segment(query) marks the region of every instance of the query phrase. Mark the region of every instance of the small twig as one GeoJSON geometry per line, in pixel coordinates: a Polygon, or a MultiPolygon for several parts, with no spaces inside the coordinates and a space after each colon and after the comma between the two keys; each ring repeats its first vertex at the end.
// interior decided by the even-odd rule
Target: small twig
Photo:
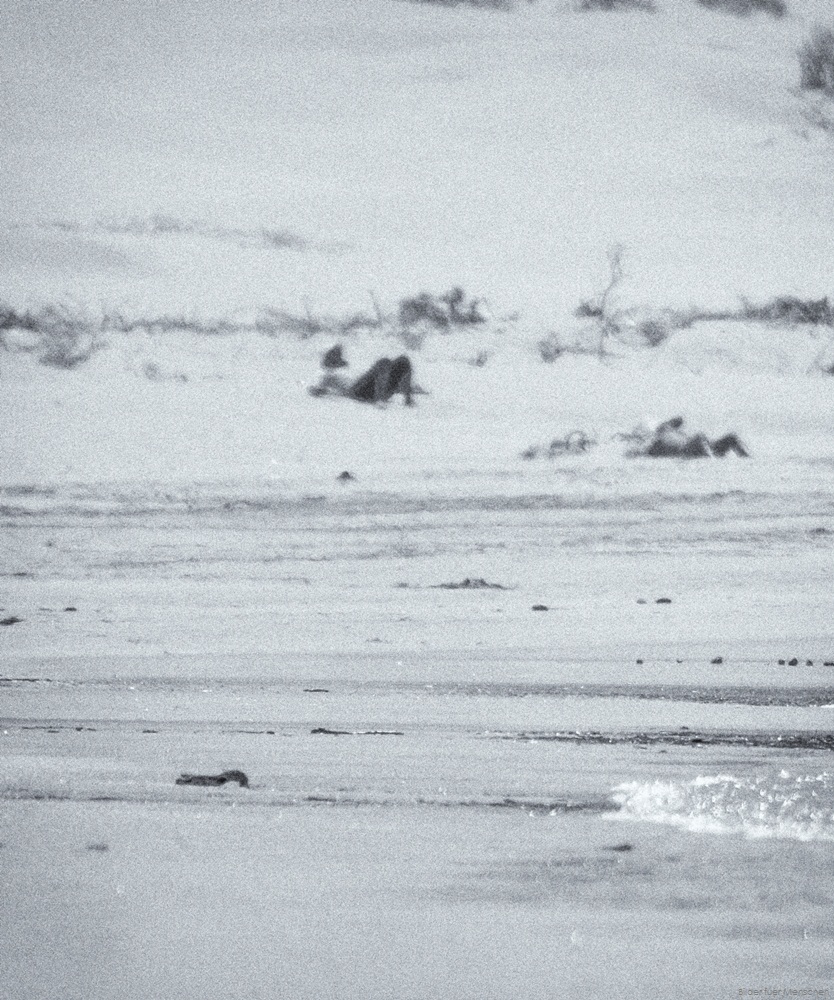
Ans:
{"type": "Polygon", "coordinates": [[[624,250],[623,244],[615,244],[608,250],[608,257],[610,269],[610,278],[609,283],[600,297],[599,306],[601,321],[601,328],[599,350],[600,359],[605,355],[605,338],[616,329],[616,325],[608,310],[609,297],[623,278],[622,261],[624,250]]]}
{"type": "Polygon", "coordinates": [[[311,311],[309,299],[305,297],[303,301],[303,304],[309,327],[311,331],[315,329],[315,325],[312,313],[311,311]]]}
{"type": "Polygon", "coordinates": [[[380,305],[375,292],[371,289],[368,293],[372,302],[378,325],[381,327],[384,323],[384,319],[380,305]]]}

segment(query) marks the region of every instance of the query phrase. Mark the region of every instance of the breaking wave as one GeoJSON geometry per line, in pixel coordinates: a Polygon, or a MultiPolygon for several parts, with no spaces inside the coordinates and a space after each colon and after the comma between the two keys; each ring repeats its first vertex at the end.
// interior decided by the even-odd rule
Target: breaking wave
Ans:
{"type": "Polygon", "coordinates": [[[688,782],[660,781],[622,783],[612,792],[612,800],[619,808],[615,818],[673,825],[694,832],[740,834],[752,838],[762,837],[799,840],[834,840],[834,774],[826,770],[816,774],[796,774],[784,769],[776,773],[741,779],[732,775],[700,776],[688,782]]]}

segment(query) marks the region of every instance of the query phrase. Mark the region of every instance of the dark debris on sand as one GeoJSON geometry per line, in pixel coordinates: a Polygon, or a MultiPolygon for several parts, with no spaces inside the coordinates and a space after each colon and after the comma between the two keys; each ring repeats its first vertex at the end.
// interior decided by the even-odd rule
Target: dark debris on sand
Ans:
{"type": "Polygon", "coordinates": [[[342,736],[359,735],[364,736],[368,735],[381,736],[400,736],[404,735],[404,731],[382,730],[336,730],[325,727],[317,727],[310,730],[312,735],[327,735],[342,736]]]}
{"type": "Polygon", "coordinates": [[[237,782],[241,788],[249,788],[249,781],[247,775],[239,770],[229,770],[217,775],[203,775],[184,773],[175,781],[176,785],[189,785],[209,787],[215,787],[224,785],[229,782],[237,782]]]}
{"type": "Polygon", "coordinates": [[[604,744],[608,745],[629,744],[637,746],[666,745],[683,746],[722,746],[759,747],[773,749],[834,750],[834,734],[816,731],[797,731],[782,733],[756,732],[744,733],[702,731],[696,732],[683,727],[678,731],[628,732],[607,733],[592,731],[535,732],[507,733],[498,735],[494,738],[533,742],[542,741],[604,744]]]}

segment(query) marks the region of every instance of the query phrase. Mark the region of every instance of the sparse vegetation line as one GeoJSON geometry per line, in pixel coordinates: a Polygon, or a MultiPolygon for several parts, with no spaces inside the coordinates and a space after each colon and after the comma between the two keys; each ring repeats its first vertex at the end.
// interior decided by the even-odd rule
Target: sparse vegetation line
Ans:
{"type": "MultiPolygon", "coordinates": [[[[428,335],[449,335],[458,330],[490,324],[482,299],[468,297],[461,287],[436,295],[425,292],[401,300],[395,314],[386,314],[373,292],[369,292],[373,312],[356,312],[340,317],[319,316],[305,299],[303,315],[267,307],[245,319],[225,318],[205,319],[195,315],[173,314],[127,316],[119,311],[108,311],[95,319],[80,307],[54,303],[20,310],[0,301],[0,347],[10,353],[29,353],[44,365],[69,370],[85,363],[106,346],[108,333],[185,334],[219,337],[252,333],[273,338],[289,335],[303,340],[318,336],[338,337],[375,332],[399,338],[408,350],[419,350],[428,335]]],[[[537,343],[543,361],[553,362],[564,354],[587,354],[607,358],[612,340],[652,348],[664,343],[672,333],[700,322],[758,322],[779,326],[812,325],[834,328],[834,306],[828,297],[803,299],[795,296],[779,296],[758,305],[742,298],[739,309],[719,311],[661,309],[642,316],[633,309],[615,307],[614,294],[623,279],[623,246],[615,245],[608,251],[609,279],[601,294],[580,303],[574,315],[588,322],[566,335],[554,331],[537,343]]],[[[474,367],[483,367],[492,353],[482,349],[469,362],[474,367]]]]}

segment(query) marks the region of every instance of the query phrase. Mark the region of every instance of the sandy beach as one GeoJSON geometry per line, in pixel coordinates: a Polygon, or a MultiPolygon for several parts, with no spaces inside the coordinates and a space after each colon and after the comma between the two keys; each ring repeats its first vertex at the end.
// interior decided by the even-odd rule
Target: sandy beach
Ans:
{"type": "MultiPolygon", "coordinates": [[[[410,535],[415,550],[430,540],[434,554],[351,556],[357,536],[373,547],[382,527],[365,525],[368,502],[346,517],[343,491],[314,503],[317,528],[288,562],[262,562],[277,528],[262,512],[224,512],[237,531],[255,532],[245,565],[226,532],[179,525],[141,530],[98,515],[97,546],[76,547],[86,511],[35,514],[13,529],[34,553],[46,520],[51,543],[36,575],[6,581],[19,622],[4,629],[2,831],[7,959],[4,989],[8,997],[331,996],[546,996],[556,990],[600,996],[731,995],[763,987],[827,990],[830,979],[831,712],[830,593],[812,583],[827,565],[813,546],[791,557],[793,586],[782,584],[784,555],[729,559],[725,546],[674,560],[636,551],[555,558],[538,536],[559,531],[560,510],[519,512],[507,528],[470,530],[464,554],[444,501],[410,535]],[[182,773],[216,774],[242,768],[251,786],[177,787],[182,773]],[[508,589],[440,586],[463,565],[508,589]],[[316,562],[323,535],[339,558],[316,562]],[[80,572],[107,551],[112,569],[80,572]],[[532,537],[543,551],[537,562],[519,540],[532,537]],[[151,541],[167,555],[147,570],[151,541]],[[488,537],[507,546],[486,554],[478,550],[488,537]],[[216,568],[233,551],[236,566],[216,568]]],[[[301,503],[276,537],[298,539],[310,512],[301,503]]]]}
{"type": "Polygon", "coordinates": [[[830,19],[828,0],[658,0],[654,3],[271,0],[231,11],[218,3],[89,7],[47,1],[0,12],[7,62],[0,203],[0,999],[15,1000],[536,1000],[542,998],[831,997],[834,876],[833,310],[831,304],[834,104],[830,87],[808,87],[807,54],[830,19]],[[414,384],[368,404],[353,391],[380,358],[405,358],[414,384]],[[708,458],[652,457],[658,427],[677,417],[708,458]],[[347,364],[327,393],[325,359],[337,346],[347,364]],[[740,447],[715,457],[728,433],[740,447]]]}

